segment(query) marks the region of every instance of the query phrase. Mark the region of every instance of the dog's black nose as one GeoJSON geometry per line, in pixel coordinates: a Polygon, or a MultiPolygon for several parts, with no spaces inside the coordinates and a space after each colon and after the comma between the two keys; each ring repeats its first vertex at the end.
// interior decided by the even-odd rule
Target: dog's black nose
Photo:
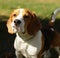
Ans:
{"type": "Polygon", "coordinates": [[[17,24],[20,24],[21,22],[21,21],[17,19],[13,21],[15,22],[13,23],[17,24]]]}

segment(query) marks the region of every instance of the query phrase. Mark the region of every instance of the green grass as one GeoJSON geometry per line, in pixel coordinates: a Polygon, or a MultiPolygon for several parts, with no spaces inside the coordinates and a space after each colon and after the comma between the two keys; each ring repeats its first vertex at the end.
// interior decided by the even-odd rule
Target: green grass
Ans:
{"type": "Polygon", "coordinates": [[[17,8],[27,8],[32,11],[36,13],[38,17],[39,16],[43,18],[47,17],[50,18],[51,16],[51,14],[55,9],[60,7],[60,5],[57,0],[54,4],[54,2],[48,2],[47,4],[47,1],[41,2],[38,0],[0,0],[0,15],[4,15],[9,16],[12,11],[17,8]]]}

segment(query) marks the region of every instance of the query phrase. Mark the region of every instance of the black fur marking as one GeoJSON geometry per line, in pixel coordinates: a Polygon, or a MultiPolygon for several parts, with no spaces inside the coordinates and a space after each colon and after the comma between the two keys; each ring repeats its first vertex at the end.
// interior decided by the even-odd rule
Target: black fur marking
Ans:
{"type": "Polygon", "coordinates": [[[48,26],[43,27],[41,30],[45,38],[44,39],[45,43],[44,44],[44,50],[48,50],[50,47],[50,45],[53,39],[54,39],[55,31],[51,30],[51,28],[55,29],[51,26],[47,25],[48,26]]]}

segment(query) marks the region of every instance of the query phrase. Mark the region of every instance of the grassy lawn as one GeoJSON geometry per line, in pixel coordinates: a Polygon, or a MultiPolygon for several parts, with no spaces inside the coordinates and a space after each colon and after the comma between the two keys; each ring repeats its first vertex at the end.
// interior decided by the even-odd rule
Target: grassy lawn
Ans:
{"type": "Polygon", "coordinates": [[[19,7],[23,8],[27,8],[32,11],[34,12],[39,16],[43,18],[47,17],[50,18],[51,16],[51,14],[55,9],[60,7],[60,2],[59,4],[60,1],[58,0],[0,0],[0,15],[2,15],[9,16],[12,10],[13,10],[17,8],[21,8],[19,7]]]}

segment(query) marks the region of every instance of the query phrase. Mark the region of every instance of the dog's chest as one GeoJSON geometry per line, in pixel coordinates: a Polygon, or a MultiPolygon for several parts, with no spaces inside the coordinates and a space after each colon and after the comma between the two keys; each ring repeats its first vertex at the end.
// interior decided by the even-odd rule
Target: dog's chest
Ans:
{"type": "Polygon", "coordinates": [[[41,31],[39,31],[36,36],[32,37],[31,38],[31,39],[24,40],[24,39],[19,36],[16,37],[14,44],[14,46],[17,51],[21,51],[23,55],[24,54],[25,56],[26,53],[34,55],[32,54],[37,53],[41,50],[42,44],[42,37],[41,39],[42,35],[41,31]],[[33,52],[32,53],[32,51],[33,51],[33,52]]]}

